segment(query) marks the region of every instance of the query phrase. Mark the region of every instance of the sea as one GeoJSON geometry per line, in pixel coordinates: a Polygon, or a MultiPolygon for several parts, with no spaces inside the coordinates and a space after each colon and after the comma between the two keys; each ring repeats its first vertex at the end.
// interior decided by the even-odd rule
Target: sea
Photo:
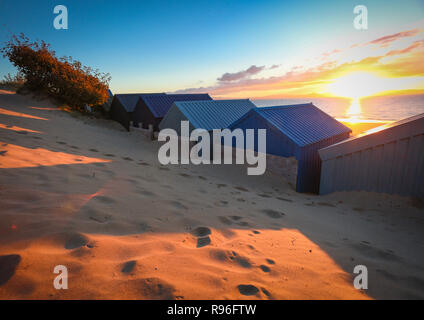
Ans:
{"type": "Polygon", "coordinates": [[[371,121],[395,121],[407,118],[419,114],[424,113],[424,94],[417,94],[415,95],[379,96],[358,99],[336,98],[306,98],[284,99],[265,99],[251,100],[256,106],[261,107],[309,103],[311,102],[320,109],[337,119],[342,120],[371,121]]]}

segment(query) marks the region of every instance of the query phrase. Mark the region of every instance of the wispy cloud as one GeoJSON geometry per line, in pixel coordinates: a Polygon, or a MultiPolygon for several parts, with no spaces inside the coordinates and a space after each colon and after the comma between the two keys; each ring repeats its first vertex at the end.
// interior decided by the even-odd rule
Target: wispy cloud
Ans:
{"type": "Polygon", "coordinates": [[[369,42],[369,44],[376,44],[384,46],[386,46],[392,43],[393,42],[403,38],[410,37],[414,36],[423,31],[419,29],[412,29],[414,30],[409,30],[389,35],[378,38],[369,42]]]}

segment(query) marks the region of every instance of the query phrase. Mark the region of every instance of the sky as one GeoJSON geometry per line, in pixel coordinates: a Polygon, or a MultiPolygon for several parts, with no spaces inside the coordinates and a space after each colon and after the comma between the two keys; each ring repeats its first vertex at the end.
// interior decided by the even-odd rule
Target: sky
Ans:
{"type": "MultiPolygon", "coordinates": [[[[0,0],[0,43],[7,41],[11,34],[23,33],[31,39],[40,39],[50,43],[58,56],[71,56],[84,64],[110,74],[112,78],[110,86],[113,93],[148,92],[208,92],[215,98],[269,98],[323,96],[338,96],[354,98],[373,95],[388,94],[424,93],[424,0],[382,1],[377,0],[309,1],[201,1],[114,1],[86,0],[58,1],[42,0],[36,1],[0,0]],[[53,8],[59,4],[68,7],[68,30],[55,30],[53,8]],[[368,10],[368,30],[358,30],[353,27],[355,5],[365,5],[368,10]]],[[[0,77],[16,71],[7,59],[0,57],[0,77]]]]}

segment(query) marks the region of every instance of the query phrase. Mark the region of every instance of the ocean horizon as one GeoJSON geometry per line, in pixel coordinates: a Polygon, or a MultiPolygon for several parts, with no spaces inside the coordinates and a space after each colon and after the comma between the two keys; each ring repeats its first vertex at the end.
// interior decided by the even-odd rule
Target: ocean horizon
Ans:
{"type": "Polygon", "coordinates": [[[339,98],[333,97],[276,99],[251,99],[256,106],[261,107],[307,103],[312,103],[325,112],[338,119],[353,119],[363,121],[396,121],[410,117],[419,114],[424,113],[424,94],[417,94],[413,95],[383,96],[368,97],[357,100],[346,98],[339,98]]]}

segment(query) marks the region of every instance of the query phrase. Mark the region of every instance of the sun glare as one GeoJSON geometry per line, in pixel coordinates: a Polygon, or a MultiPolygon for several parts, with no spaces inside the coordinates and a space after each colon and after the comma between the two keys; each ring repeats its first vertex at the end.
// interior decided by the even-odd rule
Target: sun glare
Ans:
{"type": "Polygon", "coordinates": [[[404,77],[392,78],[382,77],[374,73],[368,72],[354,72],[333,80],[331,83],[327,85],[326,92],[332,95],[336,96],[352,98],[357,98],[357,99],[378,94],[385,92],[394,91],[417,89],[423,88],[424,84],[424,77],[404,77]]]}
{"type": "Polygon", "coordinates": [[[356,99],[363,97],[372,95],[382,91],[385,91],[387,87],[384,86],[385,79],[377,76],[371,73],[363,72],[355,72],[337,79],[332,83],[328,85],[327,90],[332,94],[338,96],[346,97],[356,99]]]}

